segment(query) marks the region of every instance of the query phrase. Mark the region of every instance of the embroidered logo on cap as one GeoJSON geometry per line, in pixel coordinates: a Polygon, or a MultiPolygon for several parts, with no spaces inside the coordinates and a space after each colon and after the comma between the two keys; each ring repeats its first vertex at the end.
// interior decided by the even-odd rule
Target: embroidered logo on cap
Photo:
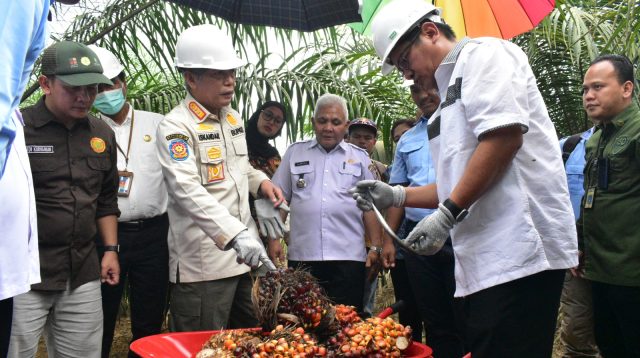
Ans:
{"type": "Polygon", "coordinates": [[[106,145],[104,140],[98,137],[92,137],[90,141],[90,145],[93,151],[97,153],[102,153],[106,150],[106,145]]]}
{"type": "Polygon", "coordinates": [[[194,101],[190,101],[192,102],[189,102],[188,107],[193,114],[200,120],[204,119],[206,115],[206,114],[202,108],[194,101]]]}
{"type": "Polygon", "coordinates": [[[82,57],[80,61],[83,65],[88,66],[91,64],[91,60],[87,57],[82,57]]]}

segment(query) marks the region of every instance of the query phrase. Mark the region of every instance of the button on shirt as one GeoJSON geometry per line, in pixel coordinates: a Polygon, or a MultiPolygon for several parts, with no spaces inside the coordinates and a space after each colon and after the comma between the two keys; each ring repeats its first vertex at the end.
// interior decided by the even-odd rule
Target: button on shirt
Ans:
{"type": "Polygon", "coordinates": [[[0,301],[29,291],[32,284],[40,282],[40,273],[38,243],[37,218],[32,176],[24,139],[23,126],[20,113],[17,109],[12,117],[13,123],[17,129],[16,136],[7,160],[7,169],[5,174],[0,180],[0,227],[3,231],[0,235],[0,301]]]}
{"type": "MultiPolygon", "coordinates": [[[[581,140],[578,142],[565,163],[565,167],[567,176],[568,186],[570,197],[575,219],[577,220],[580,215],[580,207],[584,192],[584,178],[585,156],[585,147],[586,141],[590,138],[594,131],[594,127],[581,134],[581,140]]],[[[561,139],[560,142],[561,151],[568,137],[561,139]]]]}
{"type": "Polygon", "coordinates": [[[257,228],[251,216],[248,197],[250,192],[255,196],[262,181],[269,180],[264,173],[252,167],[249,162],[243,122],[239,114],[228,106],[221,109],[219,116],[209,112],[190,95],[168,114],[158,127],[156,144],[159,157],[169,194],[169,204],[168,211],[171,229],[168,234],[170,281],[176,283],[179,269],[179,283],[196,282],[219,279],[240,275],[249,271],[249,266],[237,263],[235,250],[231,250],[221,251],[239,232],[249,229],[249,234],[259,240],[257,228]]]}
{"type": "MultiPolygon", "coordinates": [[[[408,184],[409,187],[416,187],[434,183],[436,179],[436,175],[432,158],[429,149],[429,145],[427,133],[427,119],[423,116],[414,126],[403,134],[398,142],[391,171],[389,184],[408,184]]],[[[426,209],[405,207],[405,214],[406,218],[412,221],[417,222],[434,212],[434,209],[426,209]]]]}
{"type": "Polygon", "coordinates": [[[103,121],[91,116],[77,121],[71,129],[56,120],[54,116],[46,107],[43,96],[36,104],[23,110],[25,125],[25,136],[34,182],[38,224],[40,260],[42,283],[31,287],[38,290],[65,290],[69,279],[71,289],[100,277],[100,267],[94,241],[97,230],[96,219],[110,215],[119,215],[116,193],[118,185],[115,138],[113,132],[103,121]]]}
{"type": "Polygon", "coordinates": [[[129,196],[118,196],[118,204],[121,214],[118,221],[123,222],[151,218],[167,212],[168,197],[160,163],[157,156],[156,135],[158,124],[163,120],[164,116],[155,113],[138,110],[134,110],[130,105],[128,113],[122,124],[117,123],[107,116],[100,114],[99,117],[107,123],[115,133],[116,140],[123,152],[127,154],[130,133],[132,133],[130,149],[128,154],[129,160],[127,166],[124,154],[118,150],[117,155],[118,170],[126,170],[134,174],[129,196]],[[133,131],[131,132],[132,114],[133,116],[133,131]]]}
{"type": "Polygon", "coordinates": [[[456,297],[468,295],[490,287],[531,275],[546,270],[575,267],[578,263],[576,231],[569,197],[565,172],[554,126],[549,117],[526,56],[518,46],[507,41],[490,38],[469,39],[465,38],[446,56],[435,72],[435,76],[442,100],[439,108],[429,120],[429,133],[431,153],[436,164],[437,194],[441,201],[448,198],[460,180],[483,134],[507,126],[520,126],[523,131],[523,143],[500,180],[485,192],[469,209],[468,217],[452,229],[451,234],[455,257],[456,297]]]}
{"type": "Polygon", "coordinates": [[[355,201],[347,191],[361,180],[374,178],[369,168],[371,162],[364,150],[343,141],[328,153],[313,139],[292,144],[287,150],[279,167],[271,180],[280,187],[291,208],[291,228],[288,246],[288,259],[298,261],[325,261],[336,260],[365,261],[366,257],[364,238],[365,234],[362,213],[357,207],[355,201]]]}
{"type": "Polygon", "coordinates": [[[2,34],[0,38],[0,53],[2,53],[2,64],[0,68],[0,177],[2,177],[5,167],[7,157],[16,134],[16,127],[11,119],[12,112],[17,108],[29,78],[35,61],[44,47],[47,36],[46,26],[49,6],[54,0],[36,0],[18,1],[2,1],[2,11],[0,11],[0,27],[2,34]]]}

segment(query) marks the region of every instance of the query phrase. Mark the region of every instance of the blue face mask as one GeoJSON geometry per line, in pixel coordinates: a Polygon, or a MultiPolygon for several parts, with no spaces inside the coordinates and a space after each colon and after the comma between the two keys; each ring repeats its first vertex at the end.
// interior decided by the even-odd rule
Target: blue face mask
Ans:
{"type": "Polygon", "coordinates": [[[121,88],[110,90],[99,93],[94,100],[93,107],[99,111],[107,115],[112,115],[117,113],[121,110],[125,103],[125,100],[123,92],[121,88]]]}

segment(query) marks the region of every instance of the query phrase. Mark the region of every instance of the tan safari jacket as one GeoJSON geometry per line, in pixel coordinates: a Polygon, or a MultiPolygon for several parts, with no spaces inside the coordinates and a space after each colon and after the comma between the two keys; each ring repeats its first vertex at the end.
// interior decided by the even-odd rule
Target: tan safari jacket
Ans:
{"type": "Polygon", "coordinates": [[[257,227],[251,216],[249,205],[249,193],[256,194],[262,181],[269,179],[266,175],[249,164],[243,121],[238,113],[229,107],[221,109],[220,118],[209,112],[189,95],[172,110],[158,126],[157,137],[158,153],[169,195],[168,211],[170,222],[170,228],[168,237],[170,274],[170,282],[195,282],[220,279],[239,275],[249,271],[249,266],[236,263],[236,252],[232,249],[226,251],[220,250],[240,232],[248,228],[250,234],[258,238],[257,227]]]}

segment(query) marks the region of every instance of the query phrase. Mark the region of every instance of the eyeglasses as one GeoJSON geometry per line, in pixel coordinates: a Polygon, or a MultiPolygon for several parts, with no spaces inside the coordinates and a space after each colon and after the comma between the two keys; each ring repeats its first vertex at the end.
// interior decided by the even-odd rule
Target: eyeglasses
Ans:
{"type": "Polygon", "coordinates": [[[268,110],[261,110],[262,114],[264,114],[264,119],[268,122],[273,122],[278,125],[282,125],[284,123],[284,119],[280,117],[276,117],[276,115],[272,112],[268,110]]]}
{"type": "Polygon", "coordinates": [[[396,64],[393,63],[390,57],[387,57],[386,62],[388,64],[396,67],[404,76],[406,72],[412,73],[410,77],[413,77],[413,71],[409,68],[411,65],[407,57],[408,57],[410,51],[419,36],[421,27],[420,25],[416,25],[416,27],[406,36],[408,40],[404,43],[406,43],[405,48],[401,51],[396,64]]]}

